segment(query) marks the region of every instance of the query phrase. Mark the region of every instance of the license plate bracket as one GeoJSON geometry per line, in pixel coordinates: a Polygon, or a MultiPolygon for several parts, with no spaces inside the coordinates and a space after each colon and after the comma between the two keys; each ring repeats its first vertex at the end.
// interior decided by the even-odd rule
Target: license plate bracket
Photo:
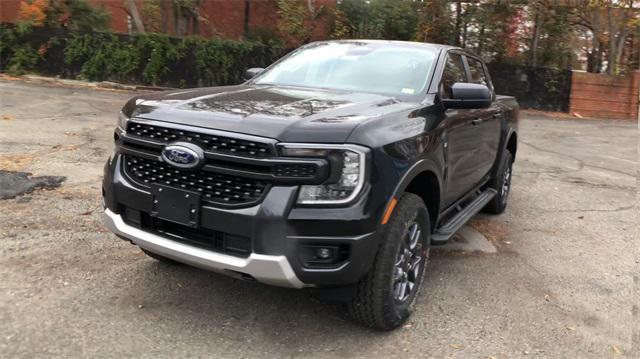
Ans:
{"type": "Polygon", "coordinates": [[[199,225],[200,211],[201,208],[200,203],[201,199],[199,193],[191,191],[176,189],[171,187],[154,184],[151,185],[152,201],[152,209],[151,216],[157,218],[192,227],[196,227],[199,225]]]}

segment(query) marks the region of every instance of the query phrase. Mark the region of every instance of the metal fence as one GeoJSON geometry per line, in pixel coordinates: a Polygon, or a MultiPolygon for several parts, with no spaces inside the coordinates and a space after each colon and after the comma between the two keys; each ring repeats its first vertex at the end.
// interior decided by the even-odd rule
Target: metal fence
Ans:
{"type": "Polygon", "coordinates": [[[570,102],[572,71],[547,68],[536,68],[505,64],[493,63],[488,65],[492,80],[497,93],[516,97],[521,107],[527,109],[535,109],[539,110],[568,112],[570,102]]]}

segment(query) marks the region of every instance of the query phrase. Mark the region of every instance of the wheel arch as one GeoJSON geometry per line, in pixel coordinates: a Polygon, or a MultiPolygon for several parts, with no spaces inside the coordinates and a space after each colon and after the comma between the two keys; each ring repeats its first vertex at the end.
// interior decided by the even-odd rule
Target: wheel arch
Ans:
{"type": "Polygon", "coordinates": [[[434,164],[427,160],[423,160],[413,165],[405,174],[400,181],[389,201],[393,198],[400,198],[404,192],[412,193],[422,198],[428,210],[430,219],[432,232],[436,226],[442,201],[442,184],[441,177],[434,164]]]}
{"type": "Polygon", "coordinates": [[[506,143],[507,143],[505,148],[511,153],[514,160],[515,160],[516,156],[517,146],[517,134],[515,131],[511,131],[509,135],[506,143]]]}

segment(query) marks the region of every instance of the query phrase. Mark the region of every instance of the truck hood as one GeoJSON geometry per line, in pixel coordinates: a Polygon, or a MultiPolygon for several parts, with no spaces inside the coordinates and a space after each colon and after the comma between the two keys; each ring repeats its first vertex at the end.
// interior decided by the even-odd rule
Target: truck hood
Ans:
{"type": "Polygon", "coordinates": [[[391,97],[373,94],[291,87],[272,86],[240,85],[239,86],[221,87],[166,92],[137,96],[130,100],[123,110],[133,117],[184,124],[206,128],[262,136],[288,142],[344,142],[355,127],[364,121],[392,112],[405,110],[410,106],[391,97]]]}

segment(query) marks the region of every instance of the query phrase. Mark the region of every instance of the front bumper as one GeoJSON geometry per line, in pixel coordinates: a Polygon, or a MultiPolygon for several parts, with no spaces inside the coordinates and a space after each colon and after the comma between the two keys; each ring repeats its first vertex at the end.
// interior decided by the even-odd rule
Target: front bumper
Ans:
{"type": "Polygon", "coordinates": [[[241,278],[252,278],[264,283],[278,286],[298,288],[307,287],[332,287],[356,283],[370,269],[378,246],[377,207],[382,210],[385,206],[365,196],[350,207],[336,208],[298,208],[294,205],[297,193],[297,186],[273,186],[266,194],[261,203],[244,208],[222,208],[203,205],[200,214],[200,226],[208,231],[215,231],[226,235],[245,238],[250,242],[251,253],[243,257],[191,245],[145,228],[128,220],[128,210],[151,213],[152,194],[134,185],[122,171],[122,156],[116,153],[105,167],[103,189],[107,227],[116,234],[151,252],[204,269],[241,278]],[[308,266],[304,258],[304,251],[319,246],[331,246],[348,250],[347,258],[334,267],[321,268],[308,266]]]}
{"type": "Polygon", "coordinates": [[[301,288],[305,286],[297,277],[285,256],[275,256],[252,253],[248,258],[240,258],[211,251],[183,244],[136,228],[125,223],[120,215],[114,213],[106,208],[105,213],[105,224],[112,232],[131,241],[140,247],[163,256],[207,270],[229,275],[248,275],[260,282],[273,285],[285,287],[301,288]]]}

